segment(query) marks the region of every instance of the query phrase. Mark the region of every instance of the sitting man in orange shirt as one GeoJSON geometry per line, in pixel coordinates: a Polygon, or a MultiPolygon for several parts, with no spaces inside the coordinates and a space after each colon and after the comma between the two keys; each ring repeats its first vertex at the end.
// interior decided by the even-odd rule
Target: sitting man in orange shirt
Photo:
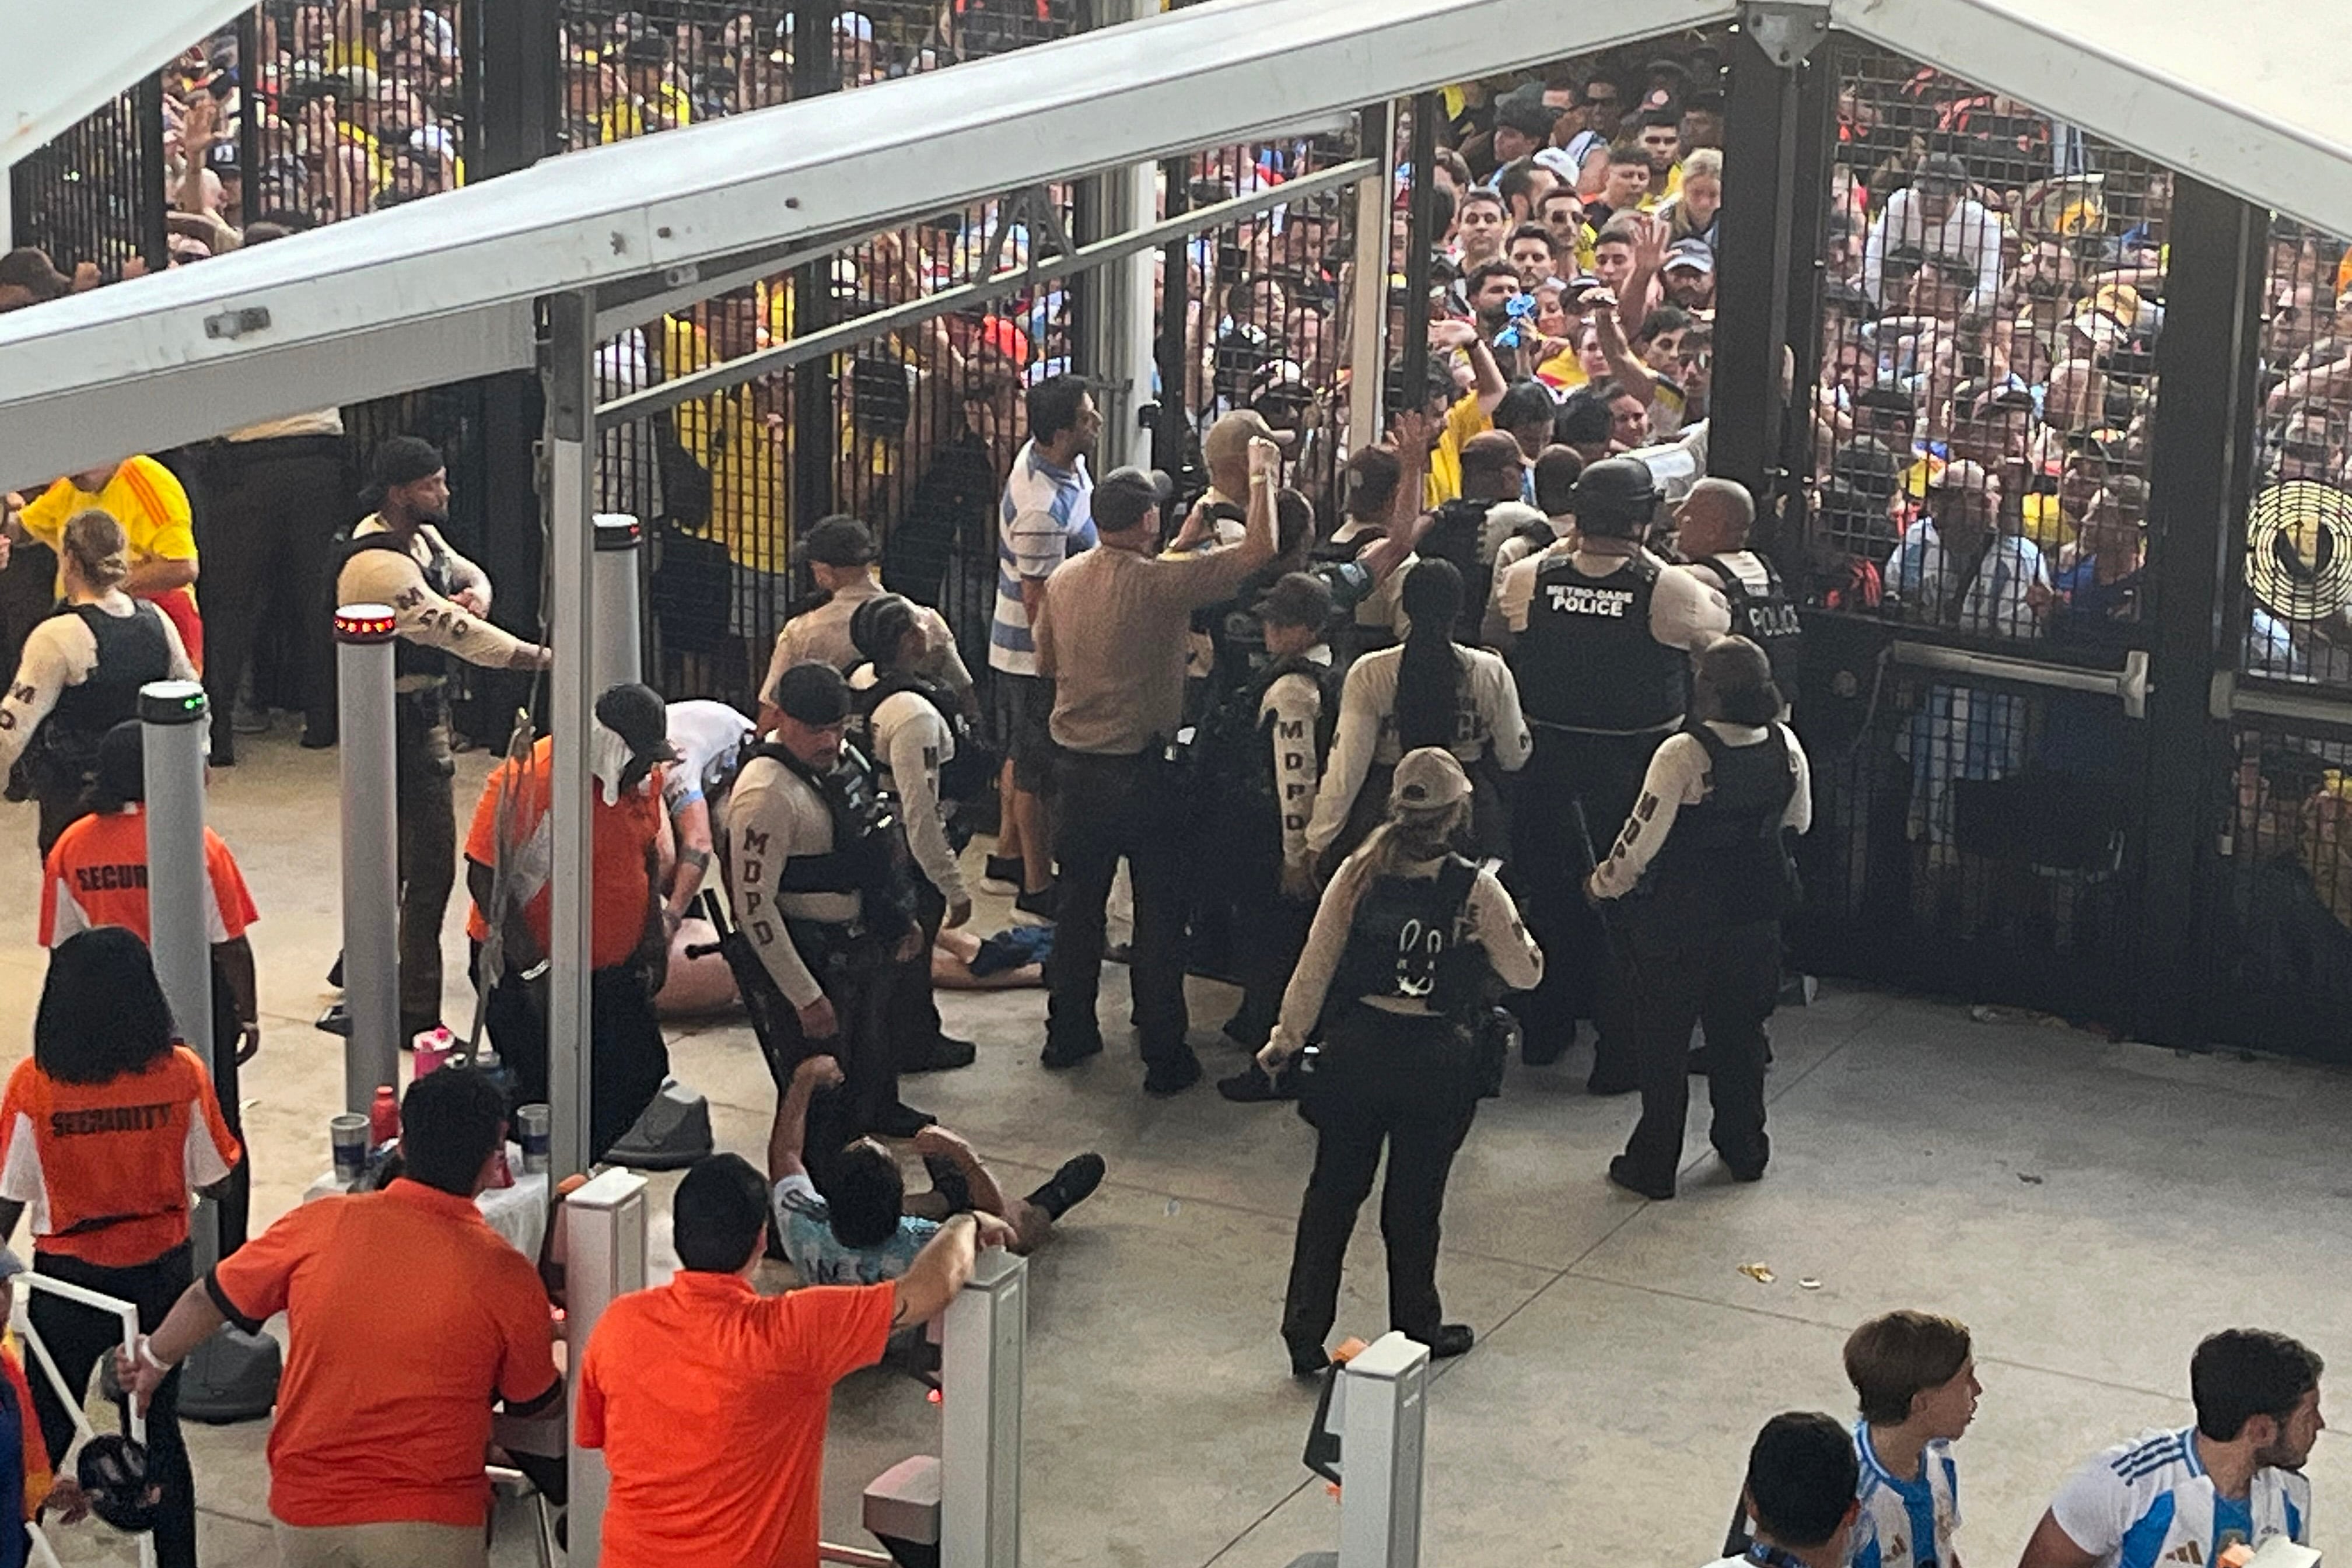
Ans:
{"type": "MultiPolygon", "coordinates": [[[[591,1163],[603,1158],[659,1093],[669,1062],[653,1003],[669,952],[663,897],[676,851],[663,797],[664,763],[677,761],[662,699],[643,684],[608,688],[597,700],[591,743],[592,931],[591,1163]]],[[[546,982],[551,899],[552,737],[541,737],[528,761],[501,763],[486,784],[465,846],[477,984],[488,984],[487,1028],[515,1079],[518,1105],[549,1100],[546,982]],[[481,956],[495,921],[500,940],[499,973],[484,975],[481,956]]]]}
{"type": "Polygon", "coordinates": [[[1010,1244],[1012,1228],[994,1216],[963,1214],[949,1219],[898,1280],[865,1287],[814,1286],[763,1299],[749,1282],[765,1250],[769,1194],[758,1173],[740,1156],[726,1152],[699,1160],[679,1184],[673,1205],[674,1237],[682,1268],[667,1286],[625,1295],[610,1305],[591,1336],[581,1364],[574,1411],[577,1443],[603,1450],[611,1479],[601,1544],[600,1568],[664,1568],[703,1560],[736,1568],[814,1568],[818,1559],[822,1468],[831,1387],[850,1372],[877,1362],[893,1330],[939,1313],[971,1278],[978,1247],[1010,1244]]]}
{"type": "Polygon", "coordinates": [[[16,521],[28,537],[57,550],[67,521],[84,510],[105,510],[121,523],[129,542],[131,570],[121,586],[131,596],[152,601],[172,620],[193,663],[201,674],[204,663],[203,627],[194,590],[200,570],[189,498],[173,471],[151,457],[131,456],[113,464],[58,479],[18,512],[16,521]]]}
{"type": "MultiPolygon", "coordinates": [[[[46,858],[37,936],[45,950],[100,925],[126,928],[152,948],[142,725],[128,720],[108,731],[100,743],[95,781],[89,798],[91,812],[66,827],[46,858]]],[[[232,1132],[242,1139],[237,1068],[257,1052],[260,1041],[254,954],[245,932],[258,915],[240,871],[226,843],[207,826],[205,847],[207,879],[206,916],[213,959],[213,1026],[215,1044],[235,1040],[236,1050],[210,1061],[225,1120],[232,1132]]],[[[238,1162],[219,1205],[223,1249],[232,1252],[246,1240],[249,1198],[249,1163],[238,1162]]]]}
{"type": "Polygon", "coordinates": [[[277,1311],[288,1313],[289,1349],[268,1446],[269,1500],[283,1568],[485,1568],[488,1485],[483,1469],[496,1399],[512,1415],[536,1415],[562,1399],[564,1385],[553,1362],[550,1307],[533,1263],[488,1226],[473,1200],[489,1183],[507,1125],[499,1089],[477,1070],[451,1067],[415,1081],[403,1101],[403,1175],[381,1192],[324,1197],[295,1208],[187,1289],[158,1328],[116,1362],[119,1378],[143,1407],[167,1372],[226,1321],[256,1332],[277,1311]]]}

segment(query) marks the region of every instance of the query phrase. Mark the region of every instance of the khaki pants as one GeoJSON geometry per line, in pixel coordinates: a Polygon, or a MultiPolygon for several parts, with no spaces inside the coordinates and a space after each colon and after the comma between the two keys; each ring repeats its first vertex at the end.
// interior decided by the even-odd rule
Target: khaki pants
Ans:
{"type": "Polygon", "coordinates": [[[272,1521],[281,1568],[488,1568],[486,1532],[482,1527],[409,1521],[383,1522],[339,1527],[297,1527],[272,1521]]]}

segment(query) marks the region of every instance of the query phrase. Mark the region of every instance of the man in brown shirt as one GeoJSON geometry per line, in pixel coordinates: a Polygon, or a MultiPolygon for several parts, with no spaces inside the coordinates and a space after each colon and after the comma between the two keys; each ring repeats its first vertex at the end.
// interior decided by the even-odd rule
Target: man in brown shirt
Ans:
{"type": "Polygon", "coordinates": [[[1173,1094],[1196,1082],[1202,1069],[1185,1040],[1182,788],[1167,752],[1181,721],[1187,633],[1192,611],[1231,597],[1244,578],[1276,553],[1274,502],[1280,465],[1279,447],[1261,437],[1253,442],[1246,532],[1240,542],[1180,557],[1160,556],[1161,510],[1171,490],[1165,474],[1124,468],[1102,479],[1092,494],[1100,547],[1067,561],[1052,574],[1034,628],[1041,669],[1055,681],[1050,731],[1058,750],[1055,848],[1061,891],[1055,949],[1047,971],[1050,998],[1045,1066],[1068,1067],[1103,1049],[1096,1015],[1108,896],[1118,860],[1129,861],[1136,920],[1129,973],[1150,1094],[1173,1094]]]}

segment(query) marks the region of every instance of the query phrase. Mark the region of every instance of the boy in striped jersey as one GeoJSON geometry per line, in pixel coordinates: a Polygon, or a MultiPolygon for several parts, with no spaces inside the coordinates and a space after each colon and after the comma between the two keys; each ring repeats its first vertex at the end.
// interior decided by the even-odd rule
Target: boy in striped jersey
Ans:
{"type": "Polygon", "coordinates": [[[1954,1319],[1900,1310],[1866,1321],[1851,1334],[1843,1351],[1844,1368],[1859,1396],[1860,1415],[1852,1431],[1859,1469],[1857,1498],[1861,1511],[1853,1534],[1853,1568],[1958,1568],[1952,1537],[1959,1522],[1956,1466],[1948,1448],[1972,1421],[1982,1385],[1976,1379],[1969,1331],[1954,1319]]]}
{"type": "Polygon", "coordinates": [[[2301,1471],[2324,1422],[2318,1406],[2322,1358],[2288,1336],[2265,1331],[2227,1330],[2205,1338],[2191,1359],[2190,1378],[2197,1424],[2182,1430],[2151,1433],[2098,1454],[2071,1475],[2039,1523],[2019,1568],[2209,1568],[2232,1545],[2259,1546],[2277,1535],[2309,1543],[2311,1488],[2301,1471]]]}

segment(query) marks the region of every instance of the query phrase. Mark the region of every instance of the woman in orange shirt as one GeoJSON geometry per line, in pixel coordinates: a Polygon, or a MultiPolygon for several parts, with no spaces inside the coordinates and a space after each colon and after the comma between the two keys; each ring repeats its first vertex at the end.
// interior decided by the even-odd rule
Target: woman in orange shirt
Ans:
{"type": "MultiPolygon", "coordinates": [[[[122,927],[99,927],[68,939],[55,949],[36,1017],[33,1056],[15,1068],[0,1099],[0,1243],[29,1207],[36,1272],[136,1303],[142,1330],[152,1331],[192,1280],[189,1237],[190,1189],[219,1193],[242,1156],[201,1060],[175,1039],[172,1016],[144,943],[122,927]]],[[[165,1379],[148,1412],[149,1477],[162,1491],[154,1539],[160,1568],[193,1568],[196,1561],[192,1475],[175,1417],[177,1375],[165,1379]]],[[[30,1302],[30,1321],[69,1388],[86,1388],[92,1367],[120,1341],[114,1317],[42,1293],[30,1302]]],[[[72,1416],[44,1378],[33,1384],[34,1402],[53,1465],[76,1436],[72,1416]]]]}

